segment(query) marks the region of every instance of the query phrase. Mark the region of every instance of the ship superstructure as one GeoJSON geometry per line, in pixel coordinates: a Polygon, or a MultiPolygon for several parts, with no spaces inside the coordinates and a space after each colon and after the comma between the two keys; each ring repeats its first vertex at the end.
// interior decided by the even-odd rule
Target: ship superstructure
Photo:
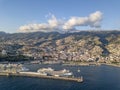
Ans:
{"type": "Polygon", "coordinates": [[[68,70],[65,69],[61,70],[55,70],[51,68],[43,68],[41,69],[40,69],[36,72],[41,73],[45,73],[49,76],[63,77],[68,77],[73,76],[73,73],[68,70]]]}

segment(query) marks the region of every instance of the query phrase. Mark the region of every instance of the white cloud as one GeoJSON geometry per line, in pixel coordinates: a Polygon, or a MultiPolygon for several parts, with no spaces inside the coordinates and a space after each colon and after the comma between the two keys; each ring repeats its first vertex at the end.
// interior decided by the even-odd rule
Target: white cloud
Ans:
{"type": "Polygon", "coordinates": [[[76,27],[77,26],[85,26],[96,27],[100,27],[100,23],[102,19],[102,13],[100,11],[96,11],[96,12],[91,14],[87,17],[72,17],[63,25],[63,29],[64,29],[68,30],[76,27]]]}
{"type": "Polygon", "coordinates": [[[69,30],[70,29],[74,28],[76,26],[85,26],[87,24],[88,18],[86,17],[80,18],[82,17],[72,17],[63,25],[63,29],[69,30]]]}
{"type": "Polygon", "coordinates": [[[59,22],[53,14],[52,17],[52,18],[48,20],[49,27],[53,28],[57,28],[59,24],[59,22]]]}
{"type": "Polygon", "coordinates": [[[18,31],[21,32],[30,32],[43,31],[45,32],[58,31],[58,32],[66,30],[72,30],[76,28],[77,27],[81,26],[85,26],[96,27],[94,28],[100,27],[100,25],[102,18],[102,13],[99,11],[95,11],[97,12],[93,13],[86,17],[72,17],[68,20],[66,21],[62,19],[57,19],[54,15],[50,14],[52,16],[50,17],[52,18],[48,19],[47,23],[34,24],[30,24],[22,26],[20,26],[18,31]]]}
{"type": "Polygon", "coordinates": [[[97,11],[89,16],[89,22],[90,26],[95,27],[100,27],[100,25],[102,18],[102,13],[99,11],[97,11]]]}
{"type": "Polygon", "coordinates": [[[50,19],[49,19],[47,23],[34,24],[30,24],[19,27],[19,30],[17,31],[22,32],[29,32],[42,31],[46,32],[49,31],[54,31],[54,29],[57,29],[60,22],[61,21],[57,20],[55,16],[53,14],[50,19]]]}

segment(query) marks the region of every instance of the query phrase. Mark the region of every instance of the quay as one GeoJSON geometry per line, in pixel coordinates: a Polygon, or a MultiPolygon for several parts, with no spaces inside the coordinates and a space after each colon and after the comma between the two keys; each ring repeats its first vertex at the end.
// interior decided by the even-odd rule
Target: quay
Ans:
{"type": "Polygon", "coordinates": [[[64,63],[61,65],[66,66],[100,66],[101,64],[102,63],[93,62],[85,63],[81,63],[71,62],[67,62],[69,63],[64,63]]]}
{"type": "Polygon", "coordinates": [[[69,81],[82,82],[83,82],[83,77],[81,76],[80,78],[74,77],[62,77],[52,76],[40,75],[39,73],[35,72],[0,72],[0,76],[15,76],[28,77],[34,77],[48,79],[61,80],[69,81]]]}

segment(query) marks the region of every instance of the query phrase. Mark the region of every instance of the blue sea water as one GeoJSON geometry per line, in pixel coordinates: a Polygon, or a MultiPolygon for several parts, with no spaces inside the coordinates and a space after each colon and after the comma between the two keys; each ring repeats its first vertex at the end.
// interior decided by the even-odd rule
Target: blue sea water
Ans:
{"type": "Polygon", "coordinates": [[[103,65],[101,66],[71,66],[53,65],[47,65],[34,64],[30,65],[26,65],[29,69],[33,71],[38,71],[36,70],[42,67],[52,67],[56,69],[56,70],[65,69],[63,68],[71,70],[75,75],[77,77],[81,76],[81,74],[84,78],[84,82],[82,83],[75,82],[69,81],[56,80],[46,79],[35,78],[23,77],[12,77],[0,76],[0,90],[120,90],[120,68],[116,67],[103,65]],[[80,72],[77,72],[78,69],[80,69],[80,72]]]}

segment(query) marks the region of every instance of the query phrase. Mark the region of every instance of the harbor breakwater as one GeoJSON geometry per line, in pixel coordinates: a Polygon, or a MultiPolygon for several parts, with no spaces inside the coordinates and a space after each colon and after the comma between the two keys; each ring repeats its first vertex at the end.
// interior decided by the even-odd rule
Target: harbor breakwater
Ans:
{"type": "Polygon", "coordinates": [[[83,82],[83,77],[81,76],[80,78],[74,77],[60,77],[52,76],[40,75],[39,73],[35,72],[0,72],[0,76],[15,76],[28,77],[34,77],[46,79],[50,79],[59,80],[72,81],[79,82],[83,82]]]}

